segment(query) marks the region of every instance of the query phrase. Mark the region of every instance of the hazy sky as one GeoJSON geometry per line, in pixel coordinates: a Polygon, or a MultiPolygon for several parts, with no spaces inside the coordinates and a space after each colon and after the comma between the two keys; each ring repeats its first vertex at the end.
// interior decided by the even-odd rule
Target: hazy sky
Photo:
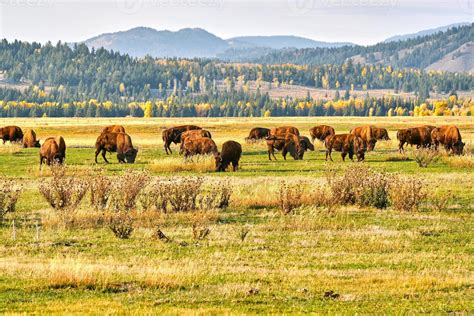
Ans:
{"type": "Polygon", "coordinates": [[[0,38],[15,39],[44,42],[50,40],[54,42],[60,40],[69,42],[80,41],[102,33],[129,29],[138,26],[146,26],[158,29],[176,30],[187,27],[201,27],[223,38],[244,35],[296,35],[324,41],[347,41],[359,44],[372,44],[393,35],[409,33],[458,22],[472,22],[474,0],[272,0],[145,0],[69,1],[65,0],[0,0],[0,38]]]}

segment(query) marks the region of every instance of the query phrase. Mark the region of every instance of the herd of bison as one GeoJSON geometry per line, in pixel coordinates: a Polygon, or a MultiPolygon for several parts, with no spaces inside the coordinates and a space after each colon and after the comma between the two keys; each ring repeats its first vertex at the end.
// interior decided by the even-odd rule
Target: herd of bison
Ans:
{"type": "MultiPolygon", "coordinates": [[[[286,126],[269,129],[258,127],[252,129],[246,139],[247,143],[259,140],[265,140],[268,150],[268,158],[276,160],[275,151],[281,151],[285,160],[288,153],[296,160],[303,160],[304,153],[309,150],[314,151],[313,142],[317,139],[323,142],[326,148],[326,158],[332,160],[331,154],[333,150],[340,152],[343,161],[348,154],[351,161],[356,156],[358,161],[364,160],[366,151],[373,151],[378,140],[390,140],[386,129],[372,126],[362,126],[354,128],[347,134],[336,134],[333,127],[325,125],[312,127],[309,131],[311,142],[308,137],[300,135],[300,131],[296,127],[286,126]]],[[[237,142],[230,140],[223,143],[220,153],[213,139],[210,132],[196,125],[184,125],[165,129],[162,134],[166,154],[172,154],[170,144],[180,144],[180,153],[186,158],[196,155],[205,155],[212,154],[216,162],[216,171],[225,171],[231,163],[233,170],[237,170],[243,147],[237,142]]],[[[456,155],[462,155],[464,146],[459,129],[455,126],[444,126],[438,127],[425,125],[419,127],[400,129],[397,133],[397,138],[399,142],[399,151],[403,153],[405,144],[414,145],[420,147],[438,149],[439,144],[443,144],[446,150],[456,155]]],[[[54,162],[63,163],[66,156],[66,143],[62,136],[46,138],[41,146],[34,131],[30,129],[24,133],[19,126],[7,126],[0,129],[0,133],[4,144],[6,141],[23,143],[23,147],[40,147],[40,168],[44,161],[48,165],[54,162]]],[[[122,163],[134,163],[139,149],[133,147],[131,138],[125,131],[125,127],[118,125],[104,127],[96,141],[95,163],[100,153],[107,164],[106,152],[116,152],[118,161],[122,163]]]]}

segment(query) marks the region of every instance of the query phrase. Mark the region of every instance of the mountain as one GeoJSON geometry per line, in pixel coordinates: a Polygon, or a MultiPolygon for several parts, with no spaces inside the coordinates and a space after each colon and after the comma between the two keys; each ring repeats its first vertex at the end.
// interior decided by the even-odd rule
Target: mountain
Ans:
{"type": "Polygon", "coordinates": [[[165,30],[161,31],[145,27],[138,27],[125,31],[102,34],[84,41],[89,48],[98,48],[102,47],[106,49],[128,54],[135,57],[142,57],[146,55],[150,55],[154,57],[181,57],[186,58],[203,57],[211,58],[216,57],[222,54],[227,50],[238,49],[251,49],[254,56],[261,56],[263,52],[267,52],[271,49],[288,48],[339,47],[345,45],[354,45],[350,43],[333,43],[317,41],[301,37],[293,36],[249,36],[237,37],[225,40],[214,35],[200,28],[187,28],[174,32],[165,30]]]}
{"type": "Polygon", "coordinates": [[[468,22],[460,22],[462,23],[457,23],[439,27],[431,29],[424,30],[414,33],[406,34],[402,35],[398,35],[387,38],[384,42],[385,43],[400,41],[416,38],[422,36],[430,35],[434,34],[438,32],[444,32],[454,27],[465,26],[471,24],[468,22]]]}
{"type": "Polygon", "coordinates": [[[304,48],[332,47],[339,47],[347,45],[354,45],[353,43],[335,42],[327,42],[317,41],[302,37],[292,36],[276,35],[278,36],[244,36],[231,38],[226,41],[234,48],[262,47],[274,49],[291,48],[295,48],[299,49],[304,48]]]}
{"type": "Polygon", "coordinates": [[[203,57],[214,57],[217,53],[222,52],[228,48],[229,44],[224,40],[200,28],[186,28],[175,32],[169,31],[158,31],[152,28],[138,27],[129,30],[120,32],[103,34],[84,41],[87,46],[97,48],[102,47],[106,49],[128,54],[135,57],[142,57],[146,55],[150,55],[154,57],[182,57],[186,58],[203,57]]]}

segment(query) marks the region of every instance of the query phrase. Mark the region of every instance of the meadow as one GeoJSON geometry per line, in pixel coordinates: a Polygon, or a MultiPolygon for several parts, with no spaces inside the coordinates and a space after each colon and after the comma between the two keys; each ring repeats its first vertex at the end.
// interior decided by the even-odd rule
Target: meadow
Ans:
{"type": "Polygon", "coordinates": [[[10,144],[0,145],[0,175],[24,186],[15,211],[7,213],[0,229],[0,313],[75,314],[203,313],[388,313],[474,313],[474,229],[473,225],[474,187],[474,120],[470,117],[293,117],[289,118],[183,118],[155,119],[121,118],[73,119],[51,118],[27,119],[0,119],[0,126],[11,125],[34,129],[39,139],[59,135],[64,136],[67,146],[66,163],[71,173],[80,178],[101,170],[115,181],[130,170],[146,170],[152,179],[200,176],[207,185],[224,183],[233,189],[228,208],[174,213],[145,210],[139,205],[134,212],[133,234],[127,239],[116,238],[97,210],[92,209],[87,195],[75,214],[71,225],[63,225],[58,214],[40,194],[38,187],[52,177],[49,168],[39,169],[38,148],[26,149],[10,144]],[[310,127],[320,124],[332,125],[340,134],[360,125],[371,124],[387,128],[392,140],[379,142],[363,163],[342,162],[339,152],[333,152],[334,163],[326,163],[323,145],[316,141],[314,152],[307,152],[302,161],[285,160],[277,153],[278,161],[268,161],[265,142],[246,144],[244,139],[252,127],[297,126],[306,137],[310,127]],[[378,172],[420,179],[428,196],[417,211],[402,211],[391,206],[381,209],[351,205],[322,206],[314,201],[321,187],[327,185],[329,171],[342,172],[352,166],[366,166],[378,172]],[[244,146],[239,172],[213,173],[213,159],[201,158],[187,163],[178,153],[178,147],[172,144],[173,156],[164,154],[161,132],[164,128],[183,124],[197,124],[209,130],[219,147],[225,140],[236,140],[244,146]],[[424,124],[439,125],[454,124],[459,127],[466,145],[466,156],[451,157],[441,152],[440,157],[426,168],[420,168],[412,157],[416,149],[408,147],[407,154],[398,154],[396,129],[424,124]],[[95,140],[105,125],[122,124],[139,150],[136,163],[132,165],[118,164],[115,155],[107,155],[111,164],[94,164],[95,140]],[[279,192],[282,182],[303,185],[302,205],[289,214],[280,212],[279,192]],[[432,207],[437,195],[450,198],[442,207],[432,207]],[[196,237],[195,227],[202,227],[208,233],[196,237]],[[156,238],[157,227],[167,238],[156,238]]]}

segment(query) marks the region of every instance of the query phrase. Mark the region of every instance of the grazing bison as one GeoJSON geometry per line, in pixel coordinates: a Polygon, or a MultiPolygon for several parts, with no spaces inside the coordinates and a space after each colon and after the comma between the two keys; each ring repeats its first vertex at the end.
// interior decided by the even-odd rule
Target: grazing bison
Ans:
{"type": "Polygon", "coordinates": [[[97,138],[96,143],[95,162],[98,163],[97,158],[100,152],[103,158],[106,163],[109,163],[106,157],[106,152],[117,152],[117,158],[120,163],[134,163],[139,149],[134,148],[131,139],[129,135],[125,133],[103,133],[97,138]]]}
{"type": "Polygon", "coordinates": [[[170,147],[171,143],[173,143],[177,144],[181,142],[181,134],[184,132],[191,130],[199,130],[203,128],[193,125],[184,125],[182,126],[178,126],[170,128],[163,130],[162,134],[162,138],[164,143],[164,147],[166,154],[171,154],[172,152],[170,147]]]}
{"type": "Polygon", "coordinates": [[[206,130],[201,129],[199,130],[191,130],[184,132],[180,135],[180,149],[179,154],[183,154],[183,150],[184,140],[191,138],[193,139],[205,137],[213,139],[212,138],[212,136],[210,132],[206,130]]]}
{"type": "Polygon", "coordinates": [[[301,149],[301,150],[299,153],[299,159],[302,160],[303,160],[304,153],[309,150],[310,151],[314,151],[315,149],[314,145],[312,144],[308,138],[309,137],[304,136],[300,136],[299,138],[301,149]]]}
{"type": "Polygon", "coordinates": [[[364,141],[359,137],[352,134],[339,134],[337,135],[332,135],[328,136],[325,140],[326,152],[326,162],[328,158],[333,162],[331,154],[333,150],[342,152],[341,153],[342,158],[344,162],[347,154],[348,154],[350,159],[353,161],[354,153],[359,161],[365,160],[366,145],[364,141]]]}
{"type": "Polygon", "coordinates": [[[232,141],[226,141],[222,146],[222,152],[215,154],[216,167],[216,171],[225,171],[229,164],[232,164],[233,171],[237,171],[242,152],[242,147],[240,143],[230,140],[232,141]]]}
{"type": "Polygon", "coordinates": [[[219,152],[215,143],[212,139],[205,137],[200,138],[188,138],[184,140],[183,151],[185,158],[195,155],[200,155],[213,154],[215,155],[219,152]]]}
{"type": "Polygon", "coordinates": [[[431,132],[431,137],[432,143],[437,151],[439,144],[443,144],[447,153],[451,150],[453,154],[458,155],[462,155],[463,153],[465,143],[462,142],[462,138],[459,129],[455,126],[443,126],[438,128],[434,128],[431,132]]]}
{"type": "Polygon", "coordinates": [[[283,134],[272,135],[266,138],[266,141],[268,150],[268,154],[269,160],[273,160],[271,158],[272,155],[276,161],[277,160],[274,153],[275,150],[281,150],[284,161],[288,152],[295,160],[299,160],[301,155],[302,149],[299,136],[291,133],[285,133],[283,134]]]}
{"type": "Polygon", "coordinates": [[[109,125],[111,126],[104,127],[101,132],[102,133],[125,133],[125,128],[123,126],[119,125],[109,125]]]}
{"type": "Polygon", "coordinates": [[[418,148],[422,147],[426,148],[431,146],[431,131],[436,127],[432,126],[426,125],[418,127],[411,128],[398,130],[397,134],[397,138],[399,141],[399,151],[400,153],[404,151],[403,147],[406,143],[412,146],[414,145],[418,148]]]}
{"type": "Polygon", "coordinates": [[[310,129],[309,132],[311,137],[311,141],[314,142],[315,138],[323,142],[326,138],[327,136],[336,134],[335,133],[335,131],[333,127],[325,125],[318,125],[320,126],[315,126],[310,129]]]}
{"type": "Polygon", "coordinates": [[[40,170],[44,160],[48,166],[55,162],[61,164],[63,163],[66,157],[66,145],[63,137],[60,136],[55,138],[51,137],[47,138],[44,142],[40,149],[40,154],[39,152],[40,160],[40,170]]]}
{"type": "Polygon", "coordinates": [[[2,137],[3,143],[4,145],[6,141],[15,142],[21,142],[23,138],[23,133],[20,127],[16,126],[5,126],[7,127],[0,128],[0,136],[2,137]]]}
{"type": "Polygon", "coordinates": [[[245,138],[246,142],[255,142],[258,140],[264,139],[270,135],[270,129],[266,128],[257,127],[250,130],[248,138],[245,138]]]}
{"type": "Polygon", "coordinates": [[[284,126],[280,127],[272,128],[270,132],[270,135],[275,135],[280,134],[278,135],[289,133],[299,136],[300,134],[299,130],[295,127],[289,126],[284,126]]]}
{"type": "Polygon", "coordinates": [[[38,148],[40,147],[40,143],[39,140],[36,139],[36,133],[32,130],[30,129],[26,131],[23,137],[23,147],[25,148],[38,147],[38,148]]]}
{"type": "Polygon", "coordinates": [[[390,140],[387,129],[383,128],[376,127],[372,127],[372,133],[376,140],[390,140]]]}
{"type": "Polygon", "coordinates": [[[365,125],[367,126],[363,126],[357,127],[355,128],[350,131],[350,134],[360,137],[365,143],[368,151],[370,151],[374,150],[377,140],[373,134],[373,130],[371,126],[365,125]]]}

